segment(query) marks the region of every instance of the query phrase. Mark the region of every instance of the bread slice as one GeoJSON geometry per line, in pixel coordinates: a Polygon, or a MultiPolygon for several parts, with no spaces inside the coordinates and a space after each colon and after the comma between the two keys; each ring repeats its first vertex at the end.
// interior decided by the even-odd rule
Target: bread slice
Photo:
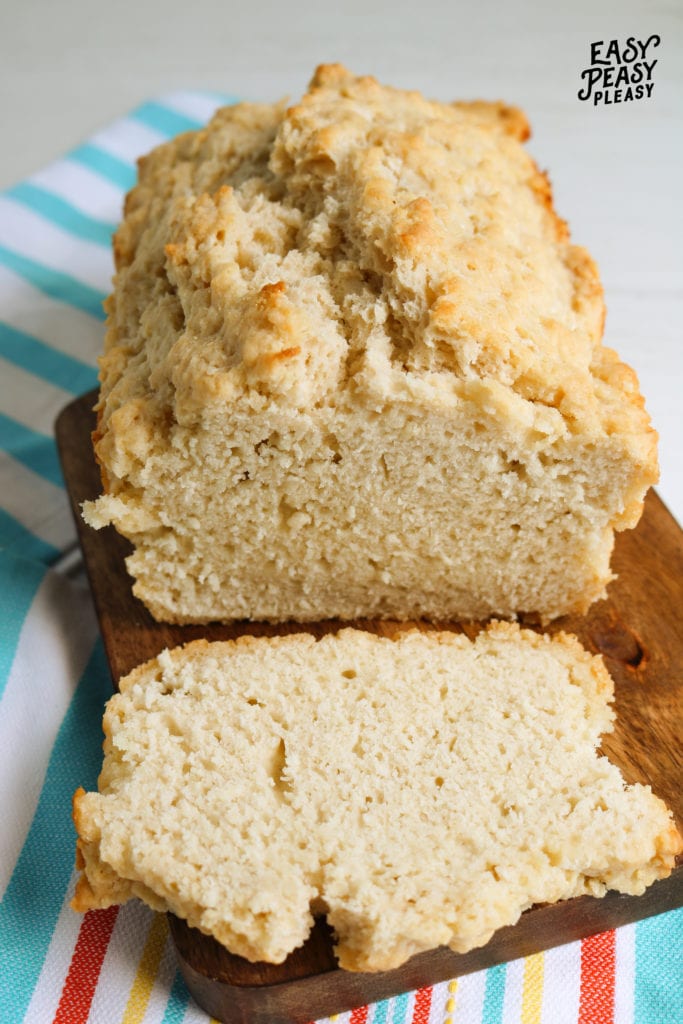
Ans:
{"type": "Polygon", "coordinates": [[[665,805],[644,785],[626,786],[617,768],[596,752],[600,734],[611,728],[612,683],[600,659],[589,656],[572,636],[544,637],[510,624],[493,624],[473,642],[458,633],[408,631],[391,640],[349,628],[317,641],[307,634],[216,643],[199,641],[163,654],[125,677],[105,713],[105,759],[97,793],[77,792],[74,802],[80,876],[72,906],[81,911],[139,897],[156,909],[173,911],[248,960],[281,961],[307,938],[314,913],[325,912],[336,934],[341,967],[369,972],[396,967],[415,953],[444,944],[460,952],[485,943],[496,929],[514,922],[528,906],[587,893],[600,897],[608,887],[639,895],[651,881],[669,874],[682,843],[665,805]]]}
{"type": "Polygon", "coordinates": [[[295,106],[242,104],[219,111],[206,129],[181,136],[145,157],[115,240],[117,267],[101,379],[97,449],[105,493],[83,510],[93,527],[113,523],[135,546],[127,564],[137,593],[157,619],[181,623],[239,619],[315,621],[322,618],[473,619],[536,612],[544,619],[585,609],[606,591],[614,531],[636,525],[647,488],[657,479],[656,441],[633,372],[601,344],[604,307],[597,268],[585,250],[570,243],[566,226],[553,211],[549,182],[521,145],[529,130],[522,112],[501,104],[432,102],[331,65],[319,69],[302,101],[295,106]]]}

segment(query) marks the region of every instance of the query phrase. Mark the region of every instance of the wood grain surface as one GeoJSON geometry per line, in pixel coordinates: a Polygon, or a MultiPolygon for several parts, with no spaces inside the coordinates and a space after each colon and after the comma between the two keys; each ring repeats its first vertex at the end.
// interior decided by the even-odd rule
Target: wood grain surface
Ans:
{"type": "MultiPolygon", "coordinates": [[[[356,974],[339,970],[333,955],[330,931],[323,919],[318,921],[307,942],[281,965],[253,964],[229,953],[215,941],[168,915],[182,974],[199,1005],[225,1024],[282,1024],[312,1020],[525,955],[683,905],[683,867],[679,866],[669,878],[654,884],[640,898],[611,893],[602,899],[584,897],[528,910],[515,926],[501,929],[487,945],[462,956],[442,948],[414,957],[398,970],[376,974],[356,974]]],[[[619,577],[610,585],[608,600],[596,603],[587,617],[567,617],[553,623],[547,631],[567,630],[576,634],[588,650],[602,654],[615,683],[616,726],[601,747],[630,782],[645,782],[672,807],[680,829],[683,825],[683,756],[680,731],[683,706],[683,534],[654,491],[649,493],[639,527],[618,536],[612,564],[619,577]]],[[[305,630],[317,635],[339,629],[339,622],[280,626],[246,623],[200,626],[172,626],[155,622],[135,597],[123,562],[131,546],[111,528],[96,532],[82,523],[79,504],[100,494],[101,485],[90,442],[94,392],[71,403],[57,420],[57,441],[114,685],[124,673],[163,650],[202,636],[214,641],[244,634],[267,635],[305,630]]],[[[407,624],[356,622],[357,626],[390,636],[407,624]]],[[[444,624],[438,626],[474,635],[481,626],[444,624]]]]}

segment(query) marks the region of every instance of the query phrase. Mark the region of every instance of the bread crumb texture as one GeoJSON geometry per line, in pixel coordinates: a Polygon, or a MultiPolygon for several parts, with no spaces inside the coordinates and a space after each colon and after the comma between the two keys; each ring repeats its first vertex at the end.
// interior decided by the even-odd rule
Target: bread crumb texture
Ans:
{"type": "Polygon", "coordinates": [[[405,632],[391,640],[350,628],[316,641],[310,634],[214,643],[198,641],[161,655],[125,677],[105,713],[105,757],[97,794],[78,791],[74,800],[80,874],[73,906],[81,912],[138,897],[158,910],[170,910],[247,959],[280,962],[307,938],[315,913],[325,912],[334,930],[340,965],[353,971],[393,969],[414,954],[444,944],[459,952],[484,944],[498,927],[514,923],[530,905],[614,889],[634,894],[670,872],[682,844],[666,807],[645,785],[626,786],[617,768],[596,752],[600,734],[612,728],[612,683],[600,659],[588,655],[574,638],[562,634],[552,639],[506,624],[493,624],[472,642],[460,634],[405,632]]]}
{"type": "Polygon", "coordinates": [[[550,183],[521,145],[529,129],[522,112],[499,103],[435,103],[333,65],[321,67],[296,106],[240,104],[219,110],[205,129],[182,135],[143,158],[115,240],[116,270],[101,377],[96,448],[106,492],[83,511],[93,527],[112,523],[135,544],[128,565],[138,594],[158,619],[182,622],[252,618],[265,620],[374,617],[474,618],[536,611],[545,619],[586,608],[605,592],[614,530],[636,525],[646,489],[657,479],[656,442],[633,372],[601,343],[605,309],[597,269],[587,251],[570,243],[567,226],[553,211],[550,183]]]}

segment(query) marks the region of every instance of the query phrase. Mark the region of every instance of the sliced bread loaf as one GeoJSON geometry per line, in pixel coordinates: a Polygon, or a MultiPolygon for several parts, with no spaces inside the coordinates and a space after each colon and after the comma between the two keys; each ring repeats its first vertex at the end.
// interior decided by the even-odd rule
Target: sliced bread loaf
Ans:
{"type": "Polygon", "coordinates": [[[123,679],[105,714],[105,758],[97,793],[77,792],[74,801],[80,875],[73,906],[82,911],[139,897],[155,908],[172,911],[247,959],[278,962],[306,939],[314,913],[325,911],[335,932],[341,966],[362,971],[393,968],[417,952],[445,944],[460,952],[486,942],[496,928],[513,923],[529,905],[612,889],[639,894],[655,879],[669,874],[682,843],[665,805],[645,785],[626,786],[617,768],[595,751],[601,734],[611,728],[612,683],[600,659],[588,655],[572,636],[544,637],[509,624],[493,624],[472,642],[461,634],[409,631],[392,640],[349,628],[317,641],[310,635],[192,644],[160,655],[123,679]]]}
{"type": "Polygon", "coordinates": [[[657,478],[656,442],[634,375],[601,341],[605,308],[597,268],[553,210],[549,185],[521,144],[529,130],[523,114],[502,104],[433,102],[334,66],[320,67],[302,101],[295,106],[242,104],[220,110],[206,129],[181,136],[145,157],[115,242],[117,268],[103,359],[96,448],[105,492],[83,512],[95,528],[111,523],[134,543],[128,565],[138,595],[158,619],[182,623],[238,619],[314,621],[324,618],[474,619],[533,611],[545,619],[588,608],[609,582],[614,531],[636,525],[646,490],[657,478]]]}

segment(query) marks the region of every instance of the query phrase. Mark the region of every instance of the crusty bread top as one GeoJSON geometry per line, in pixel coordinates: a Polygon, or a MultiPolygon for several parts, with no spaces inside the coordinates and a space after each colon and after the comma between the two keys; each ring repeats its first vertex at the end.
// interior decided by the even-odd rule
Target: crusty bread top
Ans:
{"type": "Polygon", "coordinates": [[[307,409],[356,397],[373,409],[398,398],[428,407],[466,399],[548,433],[618,431],[633,438],[638,461],[655,465],[654,440],[633,373],[600,343],[605,309],[597,270],[586,250],[570,244],[566,225],[553,211],[550,184],[520,143],[529,133],[523,113],[500,103],[439,103],[359,77],[334,64],[319,68],[302,100],[296,106],[241,104],[220,110],[204,130],[179,136],[140,161],[140,181],[127,198],[125,219],[115,238],[117,268],[102,375],[102,423],[129,398],[156,407],[140,418],[163,422],[163,410],[180,423],[193,423],[237,399],[259,408],[266,402],[307,409]]]}
{"type": "Polygon", "coordinates": [[[74,803],[81,873],[73,906],[82,911],[139,896],[158,909],[170,909],[247,958],[280,961],[305,939],[315,912],[325,910],[336,934],[341,965],[356,970],[389,969],[415,953],[444,943],[461,952],[486,941],[495,929],[514,922],[528,905],[614,888],[635,894],[670,871],[682,843],[664,805],[645,786],[626,787],[616,767],[595,753],[600,733],[611,727],[611,681],[600,659],[589,656],[570,636],[543,637],[508,624],[494,624],[473,642],[457,634],[406,632],[391,640],[349,628],[319,641],[308,635],[209,644],[202,640],[163,654],[124,678],[105,715],[105,760],[97,794],[78,791],[74,803]]]}

